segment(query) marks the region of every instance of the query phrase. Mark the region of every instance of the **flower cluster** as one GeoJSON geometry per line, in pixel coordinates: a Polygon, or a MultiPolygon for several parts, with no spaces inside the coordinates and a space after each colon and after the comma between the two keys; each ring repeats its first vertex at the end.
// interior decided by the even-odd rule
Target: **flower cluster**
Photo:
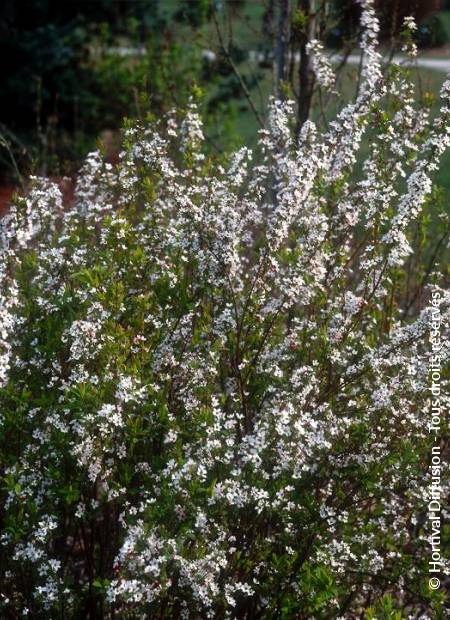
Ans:
{"type": "Polygon", "coordinates": [[[323,44],[318,39],[313,39],[307,43],[307,51],[311,56],[313,69],[316,79],[320,86],[327,90],[332,90],[335,84],[335,76],[329,60],[324,54],[323,44]]]}
{"type": "Polygon", "coordinates": [[[416,43],[414,42],[413,37],[416,32],[418,28],[415,20],[413,16],[405,16],[403,23],[403,33],[404,43],[402,47],[402,51],[407,53],[410,58],[415,58],[418,52],[416,43]]]}
{"type": "MultiPolygon", "coordinates": [[[[119,163],[106,164],[98,152],[90,155],[80,173],[73,202],[64,205],[57,185],[35,178],[27,196],[18,200],[2,223],[0,274],[0,459],[2,463],[0,616],[43,618],[274,618],[445,617],[445,595],[424,590],[428,547],[425,540],[430,436],[427,427],[430,316],[425,304],[430,290],[439,291],[442,341],[449,335],[450,299],[444,254],[447,231],[431,178],[449,141],[450,81],[443,84],[440,110],[434,120],[416,106],[407,68],[395,67],[383,78],[376,46],[378,24],[370,1],[363,1],[363,48],[367,58],[357,99],[344,107],[325,133],[308,121],[296,140],[291,103],[273,101],[255,153],[245,148],[218,162],[204,153],[202,123],[193,105],[148,126],[138,123],[126,129],[119,163]],[[363,158],[360,147],[370,128],[370,150],[363,158]]],[[[450,479],[442,477],[442,498],[450,493],[450,479]]],[[[443,346],[442,363],[449,361],[450,348],[443,346]]],[[[442,428],[443,445],[449,429],[442,428]]]]}

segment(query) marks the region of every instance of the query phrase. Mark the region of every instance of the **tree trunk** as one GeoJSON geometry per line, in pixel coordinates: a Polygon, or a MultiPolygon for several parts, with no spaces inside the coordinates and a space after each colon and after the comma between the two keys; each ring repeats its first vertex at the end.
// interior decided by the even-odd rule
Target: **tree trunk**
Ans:
{"type": "Polygon", "coordinates": [[[285,99],[285,90],[283,86],[287,76],[288,59],[287,56],[289,47],[290,31],[290,0],[277,0],[278,10],[278,22],[276,32],[276,37],[274,43],[274,94],[277,99],[285,99]]]}
{"type": "Polygon", "coordinates": [[[314,74],[312,68],[310,56],[307,51],[307,43],[315,38],[316,16],[316,0],[301,0],[301,8],[307,19],[306,27],[300,44],[299,77],[298,109],[297,118],[297,136],[305,122],[309,118],[314,87],[314,74]]]}

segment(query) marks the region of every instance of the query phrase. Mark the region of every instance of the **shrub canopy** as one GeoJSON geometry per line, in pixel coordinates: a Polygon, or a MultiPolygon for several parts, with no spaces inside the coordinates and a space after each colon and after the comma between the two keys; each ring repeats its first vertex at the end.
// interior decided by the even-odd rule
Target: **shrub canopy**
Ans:
{"type": "MultiPolygon", "coordinates": [[[[407,69],[395,66],[383,77],[376,47],[377,23],[369,2],[365,2],[363,47],[366,57],[358,99],[344,108],[324,134],[308,121],[296,139],[290,103],[273,102],[255,154],[243,148],[221,163],[204,156],[202,126],[194,106],[146,126],[127,127],[120,162],[114,167],[92,152],[80,173],[73,203],[64,205],[59,187],[44,179],[33,179],[29,194],[19,198],[2,224],[0,308],[2,509],[1,601],[5,617],[62,618],[344,618],[445,617],[445,592],[428,590],[424,580],[428,570],[427,515],[430,452],[428,371],[431,298],[440,310],[442,342],[448,333],[449,295],[439,252],[447,230],[430,177],[449,142],[450,82],[443,84],[441,110],[434,121],[416,107],[407,69]],[[360,168],[362,138],[369,129],[373,140],[360,168]]],[[[442,493],[448,493],[448,477],[444,478],[442,493]]]]}

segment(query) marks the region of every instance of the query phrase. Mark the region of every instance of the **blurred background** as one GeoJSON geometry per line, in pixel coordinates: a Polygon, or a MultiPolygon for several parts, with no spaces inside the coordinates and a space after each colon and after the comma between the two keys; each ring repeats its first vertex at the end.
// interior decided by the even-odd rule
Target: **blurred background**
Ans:
{"type": "MultiPolygon", "coordinates": [[[[149,113],[158,116],[171,108],[185,106],[191,96],[198,102],[206,123],[207,148],[218,153],[241,144],[252,145],[256,140],[258,126],[262,124],[270,95],[295,98],[297,105],[298,127],[310,116],[325,123],[343,101],[353,96],[359,70],[356,45],[359,33],[359,6],[355,0],[79,0],[2,0],[0,7],[1,84],[0,103],[0,207],[29,173],[58,177],[73,175],[87,152],[99,145],[113,161],[120,141],[120,128],[124,118],[146,118],[149,113]],[[339,74],[339,97],[318,103],[306,46],[312,36],[320,37],[333,57],[339,74]]],[[[450,70],[450,0],[379,0],[378,7],[382,21],[382,48],[387,57],[398,53],[402,19],[412,13],[420,24],[415,36],[419,52],[417,67],[418,94],[423,98],[435,98],[446,71],[450,70]]]]}

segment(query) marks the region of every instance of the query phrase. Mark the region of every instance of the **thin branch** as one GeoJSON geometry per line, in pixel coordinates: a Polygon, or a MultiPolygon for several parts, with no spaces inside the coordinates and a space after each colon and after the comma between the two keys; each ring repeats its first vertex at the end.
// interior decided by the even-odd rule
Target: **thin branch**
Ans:
{"type": "Polygon", "coordinates": [[[214,3],[212,3],[212,15],[218,38],[221,49],[239,82],[243,92],[257,121],[262,128],[264,128],[264,122],[252,99],[246,84],[235,64],[228,48],[225,44],[223,38],[217,18],[214,3]]]}
{"type": "Polygon", "coordinates": [[[409,301],[404,309],[403,314],[403,319],[407,317],[409,311],[419,296],[420,293],[428,282],[428,279],[435,265],[436,259],[443,244],[450,236],[450,230],[449,228],[439,240],[430,259],[428,266],[424,275],[420,283],[417,287],[415,292],[409,301]]]}

